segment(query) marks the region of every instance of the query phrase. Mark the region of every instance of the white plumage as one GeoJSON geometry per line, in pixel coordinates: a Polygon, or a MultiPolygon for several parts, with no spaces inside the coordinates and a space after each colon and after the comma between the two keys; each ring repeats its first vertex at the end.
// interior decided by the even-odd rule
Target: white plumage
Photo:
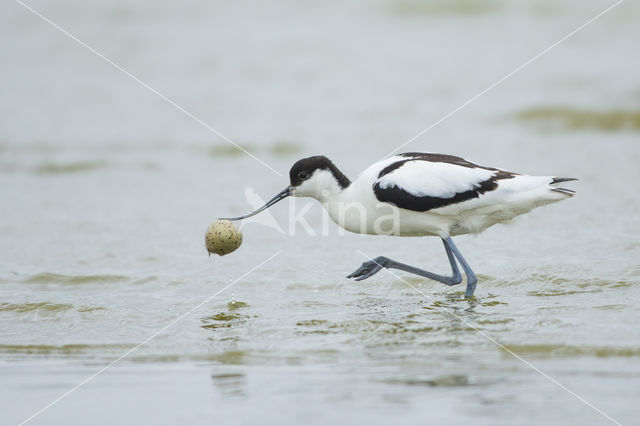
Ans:
{"type": "MultiPolygon", "coordinates": [[[[430,196],[444,198],[453,197],[457,193],[473,189],[482,182],[492,177],[496,173],[485,169],[463,167],[453,164],[422,161],[409,161],[401,167],[385,175],[377,180],[382,188],[387,188],[396,186],[416,196],[430,196]]],[[[406,159],[396,156],[389,159],[390,163],[383,161],[370,166],[375,175],[384,168],[384,164],[389,164],[406,159]]]]}
{"type": "Polygon", "coordinates": [[[378,162],[370,166],[347,187],[343,189],[335,181],[330,170],[317,170],[314,175],[294,190],[293,196],[310,196],[319,200],[335,222],[346,230],[357,233],[396,235],[401,236],[422,236],[429,235],[440,236],[478,233],[495,224],[508,221],[539,206],[569,198],[573,192],[557,191],[552,184],[554,176],[531,176],[515,174],[498,170],[459,164],[424,160],[399,155],[378,162]],[[381,201],[373,191],[376,184],[382,189],[392,191],[403,191],[416,198],[429,197],[439,199],[445,205],[421,211],[402,207],[391,193],[388,201],[381,201]],[[509,177],[495,180],[496,188],[455,203],[455,195],[477,191],[483,183],[495,179],[500,172],[507,173],[509,177]],[[380,173],[386,168],[403,161],[401,166],[380,177],[380,173]],[[374,226],[387,217],[388,226],[374,226]]]}

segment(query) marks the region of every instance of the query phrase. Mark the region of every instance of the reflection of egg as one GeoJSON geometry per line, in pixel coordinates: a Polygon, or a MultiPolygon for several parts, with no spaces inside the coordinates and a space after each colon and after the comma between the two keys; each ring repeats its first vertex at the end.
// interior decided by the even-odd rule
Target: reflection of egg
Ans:
{"type": "Polygon", "coordinates": [[[236,250],[242,243],[242,234],[233,223],[227,220],[219,220],[212,223],[207,229],[205,236],[206,247],[209,254],[215,253],[221,256],[228,254],[236,250]]]}

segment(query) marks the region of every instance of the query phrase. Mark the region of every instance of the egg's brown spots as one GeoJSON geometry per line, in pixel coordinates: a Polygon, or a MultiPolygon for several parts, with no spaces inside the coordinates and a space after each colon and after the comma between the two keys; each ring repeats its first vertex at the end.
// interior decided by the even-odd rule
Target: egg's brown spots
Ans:
{"type": "Polygon", "coordinates": [[[207,229],[205,236],[205,240],[207,251],[210,253],[215,253],[221,256],[228,254],[236,250],[242,243],[243,240],[241,231],[231,222],[227,220],[218,220],[210,225],[207,229]]]}

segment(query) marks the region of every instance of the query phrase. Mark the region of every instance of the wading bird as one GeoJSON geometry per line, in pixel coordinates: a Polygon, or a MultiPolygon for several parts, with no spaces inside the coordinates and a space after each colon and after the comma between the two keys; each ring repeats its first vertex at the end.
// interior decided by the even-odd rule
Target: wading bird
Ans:
{"type": "Polygon", "coordinates": [[[353,183],[325,156],[315,156],[298,160],[290,170],[290,185],[259,209],[249,214],[226,220],[239,220],[255,215],[288,196],[315,198],[322,204],[334,222],[348,231],[365,234],[407,236],[437,236],[441,238],[452,270],[451,276],[443,276],[380,256],[364,263],[346,278],[365,280],[385,268],[394,268],[428,278],[450,286],[462,283],[462,277],[456,259],[460,264],[467,278],[465,297],[472,297],[478,278],[450,237],[458,235],[478,233],[495,224],[506,222],[537,207],[574,196],[574,191],[556,185],[576,179],[547,176],[530,176],[475,164],[456,156],[440,154],[411,152],[397,155],[371,165],[353,183]]]}

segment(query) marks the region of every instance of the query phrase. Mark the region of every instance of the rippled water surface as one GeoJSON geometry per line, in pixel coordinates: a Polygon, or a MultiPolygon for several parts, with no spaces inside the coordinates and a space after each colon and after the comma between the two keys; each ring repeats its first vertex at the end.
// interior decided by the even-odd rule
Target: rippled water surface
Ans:
{"type": "Polygon", "coordinates": [[[497,226],[476,237],[458,237],[456,242],[480,277],[475,299],[465,301],[463,285],[453,288],[402,273],[384,271],[361,283],[343,278],[371,256],[384,255],[442,273],[448,265],[438,239],[343,235],[334,224],[326,224],[317,203],[301,200],[272,207],[272,217],[243,227],[244,245],[230,256],[209,258],[203,246],[203,231],[217,216],[246,213],[255,197],[266,199],[286,187],[288,167],[300,157],[325,153],[350,178],[612,4],[608,2],[404,1],[246,4],[115,1],[49,3],[37,0],[33,7],[267,163],[270,170],[12,1],[0,6],[1,39],[0,98],[0,424],[17,424],[38,413],[28,424],[407,424],[637,424],[640,393],[640,203],[637,185],[640,180],[638,4],[624,2],[401,150],[454,153],[483,164],[525,173],[578,177],[576,198],[537,210],[507,226],[497,226]],[[307,209],[306,222],[288,220],[307,209]]]}

